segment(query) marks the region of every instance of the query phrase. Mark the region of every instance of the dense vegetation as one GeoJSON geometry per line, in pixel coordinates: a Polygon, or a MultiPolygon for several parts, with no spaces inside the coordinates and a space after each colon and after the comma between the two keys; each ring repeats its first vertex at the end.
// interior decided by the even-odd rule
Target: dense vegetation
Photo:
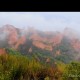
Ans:
{"type": "Polygon", "coordinates": [[[15,53],[14,55],[14,51],[10,50],[13,51],[8,53],[10,54],[2,55],[0,57],[0,80],[80,80],[80,63],[78,62],[72,62],[68,64],[65,64],[61,62],[57,61],[51,65],[44,64],[35,59],[34,57],[30,58],[27,56],[20,55],[19,53],[15,52],[15,53]]]}

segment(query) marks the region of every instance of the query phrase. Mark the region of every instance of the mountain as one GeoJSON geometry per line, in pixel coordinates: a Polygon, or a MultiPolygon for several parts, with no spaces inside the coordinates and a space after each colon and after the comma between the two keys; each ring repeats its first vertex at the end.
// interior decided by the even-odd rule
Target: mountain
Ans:
{"type": "Polygon", "coordinates": [[[0,28],[0,50],[1,48],[0,53],[1,51],[3,55],[5,52],[6,51],[2,48],[8,49],[10,48],[21,53],[22,55],[26,55],[30,57],[33,56],[39,61],[46,61],[47,63],[51,61],[54,61],[59,60],[66,63],[72,60],[79,60],[80,57],[79,56],[77,57],[74,56],[80,55],[80,40],[77,35],[76,32],[69,28],[65,28],[63,32],[54,31],[56,32],[44,31],[36,30],[35,28],[31,27],[30,27],[27,29],[21,29],[17,28],[12,25],[6,24],[8,25],[5,25],[1,27],[0,28]]]}

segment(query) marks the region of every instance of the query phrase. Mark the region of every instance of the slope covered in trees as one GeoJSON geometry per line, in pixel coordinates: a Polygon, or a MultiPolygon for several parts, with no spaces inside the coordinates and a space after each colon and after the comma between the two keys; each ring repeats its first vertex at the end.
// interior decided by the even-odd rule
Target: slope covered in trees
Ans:
{"type": "Polygon", "coordinates": [[[56,61],[56,63],[51,64],[53,65],[44,64],[35,59],[34,57],[30,58],[27,56],[25,56],[21,55],[14,51],[14,52],[10,50],[11,51],[7,54],[3,55],[0,56],[0,80],[79,80],[80,78],[80,63],[78,62],[73,62],[66,64],[62,62],[58,61],[56,61]],[[14,53],[16,54],[13,54],[14,53]]]}

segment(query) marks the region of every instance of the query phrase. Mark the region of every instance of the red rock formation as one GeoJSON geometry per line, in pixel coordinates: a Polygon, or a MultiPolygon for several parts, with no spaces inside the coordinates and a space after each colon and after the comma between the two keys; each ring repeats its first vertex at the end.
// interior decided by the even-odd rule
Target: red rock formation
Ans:
{"type": "Polygon", "coordinates": [[[5,49],[1,48],[0,49],[0,55],[5,54],[6,54],[6,53],[5,49]]]}
{"type": "MultiPolygon", "coordinates": [[[[65,36],[69,37],[72,41],[71,40],[71,45],[72,45],[74,49],[79,50],[80,50],[80,41],[76,40],[76,33],[75,35],[74,31],[70,30],[72,29],[67,28],[66,27],[63,33],[63,34],[58,32],[52,33],[54,32],[45,32],[43,33],[47,35],[47,36],[51,35],[51,37],[50,38],[46,37],[43,37],[38,34],[37,30],[36,30],[33,28],[29,28],[26,34],[28,34],[30,32],[33,34],[28,38],[30,39],[34,42],[32,44],[37,47],[42,49],[52,51],[53,50],[52,46],[57,46],[55,45],[60,44],[63,37],[64,36],[65,36]]],[[[25,34],[25,30],[20,29],[20,30],[11,25],[7,25],[9,24],[5,25],[1,28],[0,27],[0,32],[6,32],[4,33],[9,35],[7,36],[8,38],[8,43],[12,48],[19,49],[17,48],[21,45],[19,44],[24,44],[26,40],[26,38],[24,34],[25,34]],[[21,32],[22,30],[22,35],[20,35],[18,34],[19,30],[21,32]]],[[[60,54],[59,50],[58,52],[57,50],[56,54],[60,54]]],[[[29,51],[30,53],[32,50],[32,48],[30,48],[29,51]]]]}
{"type": "Polygon", "coordinates": [[[9,41],[7,42],[11,45],[14,45],[18,40],[18,36],[16,31],[13,32],[15,33],[10,33],[9,37],[9,41]]]}
{"type": "Polygon", "coordinates": [[[26,40],[26,38],[27,37],[23,36],[19,39],[18,40],[15,46],[13,47],[16,49],[18,49],[19,45],[24,44],[26,40]]]}
{"type": "Polygon", "coordinates": [[[33,45],[39,48],[44,49],[45,47],[46,46],[42,43],[38,41],[33,41],[33,45]]]}
{"type": "Polygon", "coordinates": [[[33,41],[33,45],[39,48],[47,50],[52,51],[52,46],[51,45],[47,45],[41,42],[37,41],[33,41]]]}
{"type": "MultiPolygon", "coordinates": [[[[8,25],[4,25],[0,30],[2,30],[4,32],[8,33],[8,37],[7,35],[8,39],[8,44],[13,48],[17,49],[18,48],[20,44],[24,44],[26,38],[24,37],[26,36],[20,36],[22,37],[18,36],[21,34],[18,35],[19,29],[18,29],[11,25],[7,24],[8,25]],[[20,37],[20,38],[19,39],[19,37],[20,37]]],[[[20,30],[21,32],[21,29],[20,30]]],[[[23,30],[22,29],[22,31],[23,31],[23,30]]]]}
{"type": "Polygon", "coordinates": [[[60,44],[63,37],[63,35],[61,34],[57,34],[54,38],[53,36],[53,40],[52,43],[53,41],[53,46],[57,46],[55,45],[60,44]]]}
{"type": "Polygon", "coordinates": [[[4,25],[2,28],[2,31],[8,33],[8,37],[7,35],[8,39],[8,43],[11,45],[15,45],[13,44],[16,43],[18,39],[18,36],[16,28],[14,26],[7,24],[8,25],[4,25]]]}
{"type": "Polygon", "coordinates": [[[71,43],[72,47],[76,50],[79,51],[80,49],[80,41],[77,39],[73,39],[71,43]]]}
{"type": "Polygon", "coordinates": [[[34,34],[30,36],[30,39],[34,40],[37,41],[35,40],[42,41],[42,39],[38,34],[34,34]]]}

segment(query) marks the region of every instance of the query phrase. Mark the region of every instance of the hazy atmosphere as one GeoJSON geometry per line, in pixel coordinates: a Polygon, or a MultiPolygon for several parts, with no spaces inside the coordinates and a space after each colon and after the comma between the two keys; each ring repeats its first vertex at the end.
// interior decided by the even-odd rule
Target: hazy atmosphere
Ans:
{"type": "Polygon", "coordinates": [[[0,12],[0,80],[80,80],[80,12],[0,12]]]}
{"type": "Polygon", "coordinates": [[[42,30],[46,31],[44,30],[51,31],[58,30],[62,30],[66,27],[69,27],[74,29],[78,31],[79,33],[80,27],[80,12],[0,12],[0,26],[2,26],[6,24],[10,24],[16,26],[14,27],[27,28],[29,26],[35,27],[37,29],[42,30]]]}

